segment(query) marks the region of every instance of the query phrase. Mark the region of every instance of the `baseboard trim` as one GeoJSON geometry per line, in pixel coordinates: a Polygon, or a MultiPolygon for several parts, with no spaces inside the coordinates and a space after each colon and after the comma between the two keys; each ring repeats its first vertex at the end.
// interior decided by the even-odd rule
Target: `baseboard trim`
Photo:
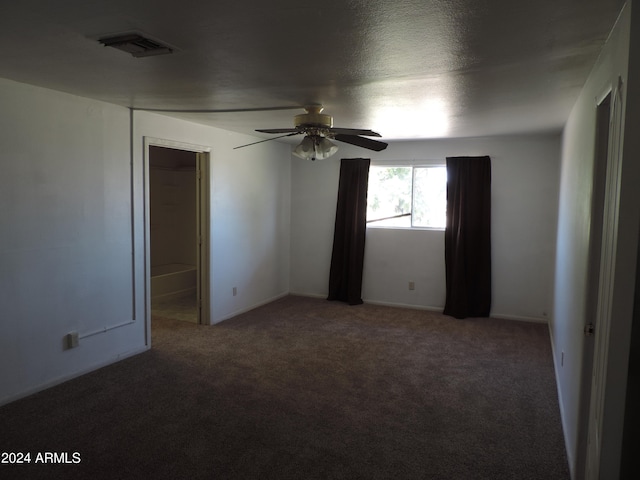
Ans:
{"type": "Polygon", "coordinates": [[[438,307],[419,305],[408,304],[392,302],[387,302],[374,300],[363,298],[363,302],[368,304],[393,307],[398,308],[405,308],[419,310],[431,311],[438,312],[442,312],[444,307],[438,307]]]}
{"type": "Polygon", "coordinates": [[[544,324],[548,324],[549,322],[547,318],[541,317],[534,317],[514,315],[504,314],[498,314],[490,313],[491,318],[519,321],[526,322],[544,324]]]}
{"type": "Polygon", "coordinates": [[[115,356],[103,361],[95,363],[87,367],[66,375],[63,375],[35,386],[29,388],[16,394],[12,394],[4,398],[0,399],[0,406],[5,405],[66,382],[73,379],[130,357],[143,353],[149,349],[149,346],[144,346],[115,356]]]}
{"type": "MultiPolygon", "coordinates": [[[[363,298],[363,302],[368,304],[401,308],[405,308],[438,312],[442,312],[444,310],[444,306],[434,306],[420,305],[381,301],[365,298],[363,298]]],[[[490,318],[536,323],[547,324],[549,323],[548,318],[542,317],[535,317],[516,315],[494,313],[490,313],[490,318]]],[[[289,292],[293,295],[314,298],[326,298],[327,294],[313,294],[309,293],[289,292]]]]}
{"type": "Polygon", "coordinates": [[[227,320],[244,313],[282,298],[289,295],[288,291],[269,298],[265,300],[244,308],[235,311],[220,318],[211,321],[211,325],[214,325],[223,321],[227,320]]]}
{"type": "Polygon", "coordinates": [[[556,350],[552,326],[549,323],[549,334],[551,345],[556,387],[557,391],[563,436],[570,474],[570,479],[575,479],[575,472],[576,468],[574,455],[570,448],[567,435],[566,414],[564,407],[562,392],[559,381],[559,371],[558,358],[556,350]]]}
{"type": "Polygon", "coordinates": [[[325,299],[327,298],[327,294],[317,294],[309,293],[293,292],[289,292],[289,295],[294,296],[306,297],[311,298],[325,299]]]}

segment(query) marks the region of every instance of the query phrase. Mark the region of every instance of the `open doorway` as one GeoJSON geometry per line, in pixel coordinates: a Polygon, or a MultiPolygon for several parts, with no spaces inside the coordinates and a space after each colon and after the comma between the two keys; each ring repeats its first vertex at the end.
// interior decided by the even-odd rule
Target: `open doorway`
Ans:
{"type": "Polygon", "coordinates": [[[148,191],[147,195],[148,215],[148,247],[147,260],[149,267],[149,303],[151,316],[196,323],[209,324],[209,316],[208,193],[208,174],[203,174],[208,168],[208,154],[190,146],[186,148],[178,143],[149,141],[147,145],[148,171],[148,191]]]}

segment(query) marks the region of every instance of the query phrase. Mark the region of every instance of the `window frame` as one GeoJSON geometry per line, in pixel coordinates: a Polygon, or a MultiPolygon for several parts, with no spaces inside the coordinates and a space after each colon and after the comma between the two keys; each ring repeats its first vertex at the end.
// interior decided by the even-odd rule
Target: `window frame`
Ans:
{"type": "Polygon", "coordinates": [[[445,227],[415,226],[413,224],[415,172],[417,168],[441,167],[446,169],[446,160],[442,159],[421,159],[419,160],[413,159],[411,160],[391,160],[375,162],[372,160],[370,167],[395,168],[406,167],[411,168],[411,211],[410,226],[399,226],[377,225],[367,222],[366,228],[385,229],[394,230],[392,229],[407,230],[445,231],[445,227]]]}

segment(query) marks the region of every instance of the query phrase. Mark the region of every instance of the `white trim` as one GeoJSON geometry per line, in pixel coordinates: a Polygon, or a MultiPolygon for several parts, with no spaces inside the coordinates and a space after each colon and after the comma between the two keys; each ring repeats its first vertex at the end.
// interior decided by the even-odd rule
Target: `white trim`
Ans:
{"type": "Polygon", "coordinates": [[[211,199],[211,152],[196,152],[197,178],[197,208],[198,244],[197,251],[197,291],[197,297],[200,303],[197,307],[199,312],[198,319],[200,324],[211,325],[211,199]]]}
{"type": "Polygon", "coordinates": [[[294,296],[306,297],[311,298],[326,299],[329,293],[321,294],[306,293],[300,292],[292,292],[294,291],[290,292],[289,291],[289,295],[294,296]]]}
{"type": "Polygon", "coordinates": [[[544,324],[549,324],[548,318],[540,317],[535,317],[515,315],[491,313],[490,318],[509,320],[524,322],[544,324]]]}
{"type": "Polygon", "coordinates": [[[248,312],[254,309],[267,304],[285,297],[290,293],[286,292],[277,295],[248,307],[235,311],[211,322],[211,325],[213,325],[232,318],[244,313],[248,312]]]}
{"type": "MultiPolygon", "coordinates": [[[[151,346],[151,294],[150,281],[151,277],[150,268],[150,197],[149,174],[150,146],[156,146],[192,152],[198,154],[205,154],[209,157],[206,163],[206,174],[210,176],[211,172],[211,147],[148,136],[143,136],[143,232],[144,254],[144,278],[145,320],[146,326],[145,333],[146,337],[145,342],[147,346],[151,346]]],[[[210,281],[206,284],[208,289],[203,305],[207,305],[208,309],[206,313],[205,324],[211,324],[210,297],[210,281]]],[[[207,189],[206,196],[210,195],[210,181],[207,181],[207,189]]],[[[210,265],[207,265],[207,274],[210,280],[211,271],[210,265]]],[[[207,251],[207,257],[206,261],[210,261],[210,257],[207,251]]],[[[207,214],[210,215],[209,208],[207,204],[207,214]]],[[[207,239],[209,239],[210,231],[207,231],[207,239]]],[[[209,221],[205,227],[209,228],[209,221]]]]}
{"type": "MultiPolygon", "coordinates": [[[[380,301],[363,298],[363,302],[367,304],[384,306],[409,309],[430,311],[442,313],[445,307],[441,306],[430,306],[380,301]]],[[[549,324],[549,318],[535,317],[515,315],[491,313],[489,318],[544,324],[549,324]]],[[[290,295],[300,296],[314,298],[326,298],[328,294],[314,294],[306,293],[290,292],[290,295]]]]}
{"type": "Polygon", "coordinates": [[[611,108],[613,101],[614,89],[613,85],[610,81],[602,90],[598,95],[594,97],[595,103],[593,106],[597,108],[597,107],[601,105],[603,101],[607,98],[607,96],[611,95],[610,112],[611,114],[611,108]]]}
{"type": "Polygon", "coordinates": [[[407,309],[422,310],[437,312],[442,312],[444,307],[440,307],[417,305],[399,303],[379,301],[363,298],[363,302],[366,304],[384,306],[407,309]]]}
{"type": "Polygon", "coordinates": [[[593,361],[587,442],[585,478],[590,479],[600,478],[602,465],[601,460],[605,407],[607,402],[609,357],[611,325],[615,312],[618,247],[618,238],[620,218],[625,118],[624,113],[623,82],[622,77],[618,77],[620,83],[613,93],[611,102],[607,169],[603,216],[603,231],[599,277],[597,309],[595,319],[596,328],[593,361]]]}
{"type": "Polygon", "coordinates": [[[39,392],[42,391],[97,370],[116,363],[127,358],[132,357],[149,350],[150,346],[145,346],[115,356],[100,362],[95,363],[90,366],[79,370],[70,374],[63,375],[20,392],[0,399],[0,406],[6,405],[13,402],[39,392]]]}
{"type": "Polygon", "coordinates": [[[193,144],[171,140],[164,139],[148,136],[143,136],[144,142],[145,151],[150,146],[156,146],[189,151],[197,153],[203,153],[211,151],[211,147],[193,144]]]}
{"type": "Polygon", "coordinates": [[[575,479],[575,462],[574,453],[570,448],[568,434],[567,436],[568,427],[566,423],[568,417],[564,407],[564,403],[562,393],[558,379],[560,378],[560,372],[557,360],[558,358],[555,346],[552,324],[549,321],[549,334],[552,351],[552,357],[554,368],[555,381],[558,398],[560,417],[566,454],[570,473],[570,478],[575,479]]]}

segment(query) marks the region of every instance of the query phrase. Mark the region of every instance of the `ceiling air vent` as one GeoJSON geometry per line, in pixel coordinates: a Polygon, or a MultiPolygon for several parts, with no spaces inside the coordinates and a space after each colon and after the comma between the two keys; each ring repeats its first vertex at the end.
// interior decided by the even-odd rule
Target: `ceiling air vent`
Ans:
{"type": "Polygon", "coordinates": [[[130,34],[125,34],[102,38],[98,41],[106,46],[115,48],[131,54],[135,57],[142,57],[158,55],[169,54],[173,52],[172,48],[155,40],[152,40],[135,33],[130,34]]]}

